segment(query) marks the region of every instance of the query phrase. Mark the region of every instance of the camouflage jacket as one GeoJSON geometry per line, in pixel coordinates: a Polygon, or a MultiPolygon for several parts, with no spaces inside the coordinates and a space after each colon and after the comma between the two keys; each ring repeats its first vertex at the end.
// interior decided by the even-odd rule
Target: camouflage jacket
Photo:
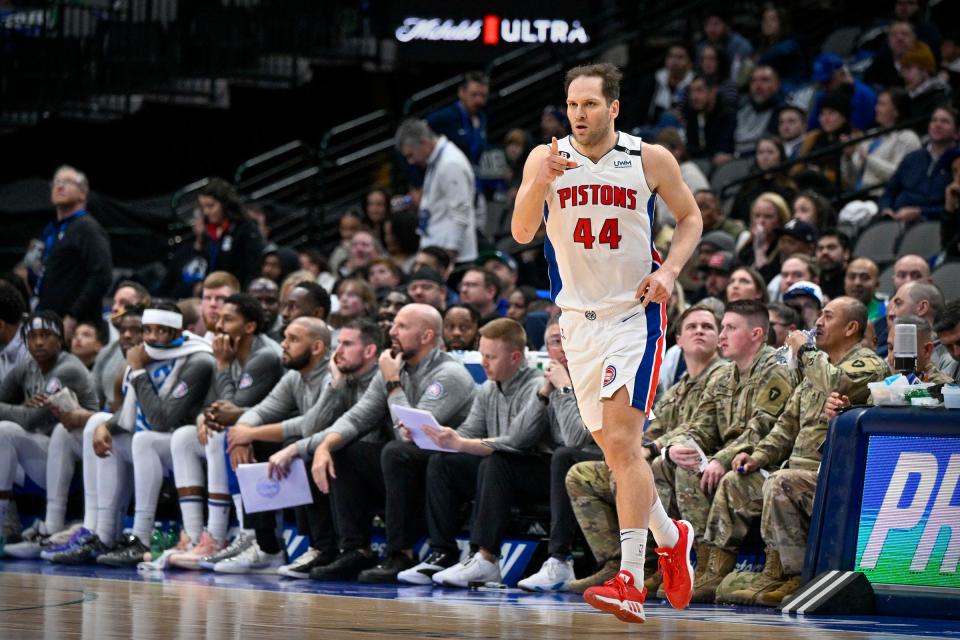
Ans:
{"type": "Polygon", "coordinates": [[[661,448],[665,445],[667,439],[680,427],[693,419],[697,407],[705,389],[712,384],[729,363],[716,355],[701,373],[695,377],[690,376],[689,372],[685,373],[677,383],[673,385],[655,405],[653,411],[655,418],[651,422],[645,434],[645,439],[653,441],[661,448]]]}
{"type": "Polygon", "coordinates": [[[678,444],[688,436],[694,439],[711,459],[719,461],[728,470],[737,451],[731,446],[741,434],[748,430],[763,436],[771,430],[777,418],[782,412],[796,384],[795,374],[775,361],[775,349],[765,344],[757,353],[746,376],[742,377],[736,364],[729,363],[705,391],[692,421],[672,438],[669,444],[678,444]]]}
{"type": "Polygon", "coordinates": [[[834,391],[849,397],[852,404],[865,404],[869,397],[868,383],[883,380],[890,372],[888,364],[873,351],[858,344],[848,351],[835,366],[830,363],[827,354],[821,351],[811,351],[801,354],[799,363],[802,379],[788,402],[785,410],[771,432],[751,446],[745,446],[740,450],[751,451],[752,458],[762,467],[777,466],[786,459],[790,468],[817,470],[822,458],[819,449],[826,436],[828,423],[824,413],[826,399],[834,391]]]}
{"type": "Polygon", "coordinates": [[[923,372],[922,379],[924,383],[954,385],[954,380],[946,374],[931,360],[923,372]]]}

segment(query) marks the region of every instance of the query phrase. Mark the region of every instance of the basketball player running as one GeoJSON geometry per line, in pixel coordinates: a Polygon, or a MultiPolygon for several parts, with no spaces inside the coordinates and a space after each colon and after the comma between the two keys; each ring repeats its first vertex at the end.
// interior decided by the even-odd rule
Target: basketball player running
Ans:
{"type": "Polygon", "coordinates": [[[692,595],[693,570],[689,556],[695,533],[688,522],[670,520],[658,498],[650,466],[644,462],[641,433],[653,403],[663,352],[667,322],[665,310],[677,276],[699,242],[703,222],[694,198],[681,179],[678,165],[671,152],[615,130],[614,123],[619,111],[619,69],[607,63],[572,68],[566,75],[567,111],[573,135],[533,150],[527,158],[512,221],[512,235],[520,244],[530,243],[544,220],[546,227],[545,253],[548,260],[552,299],[562,309],[561,334],[575,393],[583,420],[602,450],[616,480],[622,556],[620,573],[602,586],[586,590],[585,599],[594,607],[612,613],[625,622],[644,622],[643,569],[647,528],[655,537],[667,597],[675,608],[686,608],[692,595]],[[678,222],[668,258],[662,261],[652,242],[654,199],[658,193],[675,214],[678,222]]]}

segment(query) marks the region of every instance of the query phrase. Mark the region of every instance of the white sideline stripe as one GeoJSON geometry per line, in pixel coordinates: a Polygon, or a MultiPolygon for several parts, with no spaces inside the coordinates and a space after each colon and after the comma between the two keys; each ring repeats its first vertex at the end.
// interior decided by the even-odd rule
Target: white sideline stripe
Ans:
{"type": "Polygon", "coordinates": [[[809,608],[821,600],[828,598],[839,591],[844,585],[850,582],[855,575],[851,572],[843,572],[839,578],[828,588],[800,608],[797,612],[799,614],[803,614],[809,608]]]}
{"type": "Polygon", "coordinates": [[[832,579],[840,571],[836,570],[831,570],[815,583],[809,585],[803,589],[803,594],[798,598],[796,598],[780,611],[784,613],[798,612],[798,607],[805,605],[809,600],[817,595],[817,589],[832,579]]]}

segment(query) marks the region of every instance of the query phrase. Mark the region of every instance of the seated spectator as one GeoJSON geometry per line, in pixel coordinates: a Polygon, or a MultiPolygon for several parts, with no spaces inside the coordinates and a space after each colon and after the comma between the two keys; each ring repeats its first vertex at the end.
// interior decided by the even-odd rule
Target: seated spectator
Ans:
{"type": "Polygon", "coordinates": [[[390,194],[386,189],[375,187],[365,194],[363,198],[363,224],[370,229],[380,246],[386,246],[385,227],[392,216],[390,194]]]}
{"type": "Polygon", "coordinates": [[[807,61],[802,49],[796,39],[791,36],[789,24],[785,8],[768,3],[763,6],[760,23],[760,40],[754,54],[755,64],[759,67],[768,66],[774,69],[782,80],[785,90],[791,91],[805,81],[807,72],[807,61]]]}
{"type": "Polygon", "coordinates": [[[176,305],[183,317],[183,324],[184,330],[199,336],[204,336],[207,331],[206,324],[201,313],[201,308],[202,302],[200,298],[189,298],[176,301],[176,305]]]}
{"type": "Polygon", "coordinates": [[[763,135],[775,133],[778,125],[777,114],[781,102],[780,91],[781,86],[778,74],[771,66],[757,66],[751,71],[747,94],[741,100],[736,115],[736,124],[734,132],[735,156],[742,157],[754,155],[758,141],[763,135]]]}
{"type": "Polygon", "coordinates": [[[879,202],[881,215],[909,224],[917,220],[939,220],[944,208],[946,187],[952,179],[951,164],[955,157],[958,133],[957,112],[950,107],[942,106],[935,109],[930,119],[928,127],[929,141],[925,147],[912,152],[905,156],[888,182],[879,202]]]}
{"type": "Polygon", "coordinates": [[[844,233],[828,227],[818,238],[815,251],[816,260],[820,273],[819,283],[825,295],[830,299],[838,297],[844,294],[845,280],[845,273],[850,257],[852,248],[850,240],[844,233]]]}
{"type": "Polygon", "coordinates": [[[725,233],[735,241],[734,248],[740,243],[746,241],[746,229],[741,221],[731,219],[724,215],[717,194],[709,189],[694,190],[694,196],[701,213],[703,221],[703,234],[719,231],[725,233]]]}
{"type": "Polygon", "coordinates": [[[941,66],[938,75],[942,80],[950,85],[954,94],[960,92],[960,31],[955,30],[944,34],[941,45],[941,66]]]}
{"type": "Polygon", "coordinates": [[[477,351],[481,321],[480,314],[471,306],[463,304],[449,306],[445,311],[443,317],[443,327],[442,334],[446,351],[477,351]]]}
{"type": "Polygon", "coordinates": [[[783,261],[780,274],[772,280],[767,289],[769,298],[774,302],[781,302],[784,294],[794,284],[801,281],[811,282],[815,284],[819,284],[819,270],[815,261],[808,253],[795,253],[789,254],[782,254],[790,256],[783,261]]]}
{"type": "Polygon", "coordinates": [[[222,271],[215,271],[208,274],[203,281],[201,292],[200,312],[205,326],[205,332],[196,334],[210,341],[212,339],[218,319],[219,312],[228,297],[240,292],[240,284],[236,277],[230,273],[222,271]]]}
{"type": "Polygon", "coordinates": [[[944,213],[941,219],[941,239],[942,247],[948,258],[955,259],[960,258],[960,154],[954,154],[950,162],[950,169],[953,180],[945,187],[944,202],[944,213]]]}
{"type": "Polygon", "coordinates": [[[280,246],[270,243],[263,249],[260,273],[261,276],[272,280],[280,286],[288,276],[299,268],[299,257],[296,251],[288,247],[280,246]]]}
{"type": "Polygon", "coordinates": [[[687,150],[692,159],[708,158],[715,167],[733,159],[734,145],[733,133],[736,123],[736,116],[730,107],[720,101],[716,84],[704,77],[698,75],[690,84],[688,92],[688,101],[684,114],[687,137],[687,150]]]}
{"type": "MultiPolygon", "coordinates": [[[[541,144],[550,144],[553,137],[562,138],[569,134],[569,123],[564,108],[552,105],[548,105],[542,110],[539,124],[538,139],[541,144]]],[[[524,151],[528,152],[531,145],[529,139],[525,139],[523,145],[524,151]]],[[[526,156],[526,152],[521,159],[520,168],[522,173],[522,161],[526,156]]]]}
{"type": "MultiPolygon", "coordinates": [[[[668,46],[663,67],[644,79],[641,85],[638,103],[639,109],[636,120],[644,126],[654,126],[660,123],[663,116],[679,109],[682,95],[694,77],[691,54],[684,44],[674,43],[668,46]]],[[[543,142],[549,142],[549,138],[543,142]]]]}
{"type": "MultiPolygon", "coordinates": [[[[823,151],[845,142],[860,134],[850,125],[850,105],[847,97],[842,91],[833,91],[824,96],[819,102],[819,128],[808,133],[797,156],[802,159],[808,155],[823,151]]],[[[843,154],[842,149],[837,149],[832,153],[817,156],[808,161],[794,166],[790,173],[799,181],[801,174],[812,171],[821,174],[834,190],[838,190],[842,187],[840,162],[843,154]]]]}
{"type": "Polygon", "coordinates": [[[756,144],[754,165],[750,168],[750,174],[758,174],[742,183],[733,202],[731,209],[731,216],[740,220],[748,220],[751,204],[761,193],[772,192],[779,194],[788,202],[793,199],[797,191],[796,185],[785,170],[773,170],[787,160],[786,152],[783,145],[777,137],[770,135],[763,135],[758,140],[756,144]]]}
{"type": "Polygon", "coordinates": [[[894,345],[895,327],[901,325],[911,325],[916,327],[917,349],[917,367],[915,371],[909,372],[917,382],[952,385],[954,381],[938,367],[934,360],[934,353],[935,347],[933,330],[930,324],[926,319],[912,315],[904,315],[897,318],[890,329],[887,340],[887,362],[891,369],[895,371],[894,345]]]}
{"type": "Polygon", "coordinates": [[[495,274],[500,284],[500,290],[499,309],[502,315],[506,314],[509,297],[516,288],[518,280],[518,266],[516,260],[508,254],[501,251],[484,251],[480,255],[476,263],[495,274]]]}
{"type": "Polygon", "coordinates": [[[425,266],[433,270],[441,277],[444,285],[448,281],[452,273],[454,266],[448,253],[439,247],[424,247],[419,250],[415,256],[414,262],[412,268],[414,273],[425,266]]]}
{"type": "Polygon", "coordinates": [[[337,297],[339,304],[339,310],[330,316],[329,322],[332,327],[338,329],[350,320],[360,318],[374,319],[377,308],[377,300],[373,289],[367,281],[357,278],[351,278],[342,281],[337,288],[337,297]]]}
{"type": "MultiPolygon", "coordinates": [[[[737,85],[730,77],[730,62],[724,48],[711,44],[703,44],[698,53],[698,66],[697,73],[707,78],[718,87],[718,98],[727,104],[736,104],[739,97],[737,85]]],[[[687,97],[684,96],[684,103],[687,97]]]]}
{"type": "Polygon", "coordinates": [[[266,278],[257,278],[251,282],[247,289],[247,293],[253,296],[260,304],[264,314],[264,334],[278,342],[282,340],[282,321],[280,314],[279,288],[275,282],[266,278]]]}
{"type": "Polygon", "coordinates": [[[900,257],[895,263],[893,277],[894,291],[896,291],[905,284],[912,281],[918,281],[928,283],[932,283],[930,265],[925,259],[920,256],[912,254],[908,254],[900,257]]]}
{"type": "Polygon", "coordinates": [[[418,232],[418,218],[416,213],[412,211],[400,211],[393,213],[389,219],[384,223],[384,246],[389,257],[405,273],[409,273],[412,269],[415,256],[419,248],[420,239],[418,232]]]}
{"type": "MultiPolygon", "coordinates": [[[[919,280],[911,280],[903,283],[896,291],[887,304],[888,341],[892,335],[892,327],[897,318],[904,316],[918,316],[933,325],[939,312],[944,308],[945,304],[943,293],[936,285],[931,282],[919,280]]],[[[949,351],[935,333],[932,337],[934,346],[933,353],[933,361],[940,369],[952,371],[954,366],[953,359],[949,351]]]]}
{"type": "Polygon", "coordinates": [[[740,251],[738,257],[741,264],[754,267],[767,281],[779,273],[781,256],[777,251],[777,238],[776,231],[790,220],[789,208],[786,202],[778,193],[766,192],[757,197],[751,205],[750,224],[751,242],[740,251]]]}
{"type": "Polygon", "coordinates": [[[875,262],[868,258],[861,257],[854,260],[847,266],[845,282],[845,295],[856,299],[863,303],[867,309],[868,321],[873,322],[886,316],[886,297],[878,293],[879,283],[879,270],[875,262]]]}
{"type": "Polygon", "coordinates": [[[847,107],[841,110],[846,114],[853,129],[866,130],[873,124],[877,97],[876,92],[868,85],[855,79],[841,57],[833,53],[822,53],[814,64],[813,80],[821,87],[814,99],[814,103],[809,113],[807,126],[810,131],[821,128],[820,113],[824,99],[831,94],[843,101],[847,107]]]}
{"type": "Polygon", "coordinates": [[[895,19],[888,24],[886,42],[873,57],[869,66],[863,74],[864,82],[875,87],[897,87],[904,86],[899,72],[899,66],[902,56],[914,48],[918,41],[914,26],[907,20],[895,19]]]}
{"type": "Polygon", "coordinates": [[[815,191],[811,190],[804,190],[796,196],[792,203],[792,218],[801,221],[818,229],[829,229],[834,227],[837,222],[836,212],[829,200],[815,191]]]}
{"type": "Polygon", "coordinates": [[[769,344],[775,348],[783,347],[786,337],[790,332],[800,328],[801,321],[800,316],[794,308],[783,303],[769,303],[768,309],[771,331],[769,335],[769,344]]]}
{"type": "Polygon", "coordinates": [[[731,275],[726,288],[726,302],[733,302],[739,300],[759,300],[764,303],[768,303],[768,297],[765,280],[753,267],[737,267],[731,275]]]}
{"type": "Polygon", "coordinates": [[[376,318],[378,326],[380,327],[382,338],[381,345],[385,345],[389,343],[389,333],[392,328],[394,320],[399,310],[411,302],[410,296],[402,289],[398,289],[388,293],[380,302],[376,318]]]}
{"type": "Polygon", "coordinates": [[[411,274],[407,286],[407,293],[412,302],[430,305],[440,312],[447,307],[447,289],[444,278],[434,269],[425,266],[418,269],[411,274]]]}
{"type": "MultiPolygon", "coordinates": [[[[921,144],[919,138],[915,132],[909,129],[898,129],[863,141],[859,145],[845,147],[842,166],[844,184],[848,190],[857,191],[869,189],[872,196],[879,196],[882,192],[882,187],[891,177],[905,155],[920,148],[921,144]]],[[[909,96],[903,89],[895,87],[882,91],[878,96],[875,115],[879,128],[886,129],[898,126],[912,115],[909,96]]]]}
{"type": "Polygon", "coordinates": [[[816,283],[805,281],[801,281],[793,284],[783,295],[783,304],[794,310],[800,321],[801,329],[811,330],[815,328],[817,321],[825,302],[821,289],[816,283]]]}
{"type": "Polygon", "coordinates": [[[724,300],[727,288],[733,268],[734,261],[732,252],[719,251],[710,256],[705,266],[705,274],[702,294],[694,296],[695,302],[707,297],[712,297],[724,300]]]}
{"type": "Polygon", "coordinates": [[[492,320],[502,317],[498,307],[501,288],[499,279],[490,271],[482,267],[472,267],[464,273],[459,286],[460,299],[462,303],[469,305],[476,309],[481,314],[481,327],[492,320]]]}
{"type": "Polygon", "coordinates": [[[264,241],[255,222],[247,216],[239,195],[231,184],[221,178],[213,178],[200,190],[198,201],[205,223],[205,232],[201,244],[201,253],[206,259],[206,274],[217,271],[226,271],[233,274],[243,286],[258,275],[258,258],[263,250],[264,241]]]}
{"type": "Polygon", "coordinates": [[[88,370],[91,370],[98,355],[109,341],[109,333],[106,322],[102,320],[86,320],[78,323],[70,344],[70,352],[80,360],[88,370]]]}
{"type": "Polygon", "coordinates": [[[530,304],[539,298],[535,289],[527,285],[522,285],[513,290],[507,300],[508,306],[506,316],[522,324],[524,324],[528,314],[530,304]]]}
{"type": "Polygon", "coordinates": [[[731,64],[729,79],[739,83],[741,79],[741,69],[753,54],[753,47],[745,37],[731,29],[727,16],[715,8],[709,8],[704,16],[703,29],[703,37],[697,46],[698,53],[707,44],[715,45],[723,50],[731,64]]]}
{"type": "Polygon", "coordinates": [[[952,367],[941,367],[945,373],[953,378],[955,382],[960,383],[960,300],[953,300],[947,304],[936,316],[934,328],[941,343],[953,358],[954,362],[952,367]]]}
{"type": "Polygon", "coordinates": [[[368,267],[368,280],[377,293],[377,298],[382,297],[386,292],[399,286],[403,281],[404,275],[401,269],[389,258],[384,257],[373,260],[368,267]]]}
{"type": "MultiPolygon", "coordinates": [[[[710,186],[709,182],[699,166],[695,163],[689,160],[686,147],[678,129],[668,127],[661,130],[657,135],[655,142],[664,147],[672,153],[680,166],[681,178],[694,195],[701,190],[708,190],[710,186]]],[[[675,216],[661,197],[656,199],[656,219],[657,223],[668,225],[675,225],[675,216]]],[[[658,234],[655,234],[656,243],[658,234]]]]}
{"type": "MultiPolygon", "coordinates": [[[[704,234],[701,239],[698,249],[697,256],[695,264],[698,269],[704,270],[710,258],[716,253],[722,251],[732,253],[735,246],[734,242],[730,235],[722,231],[712,231],[704,234]]],[[[689,261],[693,265],[694,261],[689,261]]]]}
{"type": "MultiPolygon", "coordinates": [[[[925,43],[919,42],[901,57],[899,71],[903,80],[903,85],[910,98],[910,116],[918,116],[930,114],[936,107],[950,103],[951,88],[936,75],[936,64],[933,53],[925,43]]],[[[920,124],[914,126],[921,134],[924,127],[920,124]]]]}
{"type": "Polygon", "coordinates": [[[27,309],[27,302],[17,289],[12,285],[5,281],[0,280],[0,380],[4,380],[16,366],[25,361],[28,357],[27,346],[23,339],[21,328],[23,317],[27,309]]]}
{"type": "Polygon", "coordinates": [[[365,278],[367,274],[367,269],[372,261],[381,256],[383,252],[372,231],[364,228],[356,231],[351,238],[348,259],[339,267],[338,276],[346,278],[365,278]]]}
{"type": "Polygon", "coordinates": [[[326,321],[331,311],[331,300],[325,289],[314,282],[308,280],[299,283],[292,287],[288,295],[281,305],[280,310],[282,335],[293,321],[301,317],[311,317],[326,321]]]}
{"type": "MultiPolygon", "coordinates": [[[[331,254],[329,261],[329,266],[333,273],[339,272],[340,267],[349,258],[350,242],[355,232],[363,227],[363,214],[361,210],[352,208],[345,211],[341,216],[339,223],[339,227],[340,242],[331,254]]],[[[273,278],[279,282],[283,280],[273,278]]]]}
{"type": "Polygon", "coordinates": [[[784,160],[792,160],[796,158],[801,147],[807,131],[807,113],[798,106],[787,104],[779,110],[777,134],[784,147],[784,160]]]}

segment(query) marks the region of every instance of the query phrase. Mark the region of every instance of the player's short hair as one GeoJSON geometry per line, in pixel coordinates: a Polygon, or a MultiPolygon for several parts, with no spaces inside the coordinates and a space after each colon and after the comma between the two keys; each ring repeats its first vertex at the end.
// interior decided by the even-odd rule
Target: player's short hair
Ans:
{"type": "Polygon", "coordinates": [[[499,278],[490,270],[481,266],[472,266],[463,273],[474,272],[481,273],[484,277],[484,288],[494,288],[495,291],[494,298],[499,299],[501,292],[501,286],[499,278]]]}
{"type": "Polygon", "coordinates": [[[305,281],[299,283],[292,288],[295,289],[303,289],[308,293],[308,297],[316,308],[321,308],[324,312],[324,319],[329,316],[331,308],[331,301],[330,296],[326,289],[317,283],[312,281],[305,281]]]}
{"type": "Polygon", "coordinates": [[[466,304],[458,303],[449,306],[445,309],[442,315],[444,320],[451,311],[457,309],[466,310],[474,324],[478,327],[480,327],[482,322],[482,317],[478,311],[473,307],[466,304]]]}
{"type": "Polygon", "coordinates": [[[599,77],[602,82],[602,92],[608,104],[620,98],[620,85],[623,75],[619,68],[610,63],[597,63],[578,66],[571,69],[566,73],[564,88],[566,94],[572,81],[580,77],[599,77]]]}
{"type": "Polygon", "coordinates": [[[114,289],[114,295],[120,288],[130,288],[136,291],[138,298],[137,304],[149,305],[152,300],[149,291],[141,284],[132,280],[121,280],[114,289]]]}
{"type": "Polygon", "coordinates": [[[758,300],[748,300],[744,299],[731,302],[727,305],[725,311],[728,313],[733,313],[746,319],[750,328],[762,328],[765,338],[769,331],[769,317],[768,308],[766,304],[758,300]]]}
{"type": "Polygon", "coordinates": [[[521,324],[514,320],[509,318],[498,318],[487,323],[480,330],[480,336],[492,340],[500,340],[513,350],[522,352],[526,349],[527,339],[526,332],[521,324]]]}
{"type": "Polygon", "coordinates": [[[682,331],[683,325],[687,317],[693,313],[702,311],[703,312],[708,312],[714,321],[715,329],[719,332],[722,319],[718,316],[715,309],[709,305],[697,303],[686,308],[681,314],[676,325],[676,330],[678,334],[682,331]]]}
{"type": "Polygon", "coordinates": [[[207,275],[202,284],[202,289],[216,289],[224,287],[229,287],[235,292],[241,292],[241,287],[239,281],[234,275],[226,271],[215,271],[207,275]]]}
{"type": "Polygon", "coordinates": [[[928,302],[934,316],[936,316],[945,305],[945,299],[941,289],[935,284],[926,282],[914,281],[913,285],[907,290],[907,295],[914,304],[924,300],[928,302]]]}
{"type": "Polygon", "coordinates": [[[364,346],[372,344],[377,345],[378,351],[382,347],[383,335],[378,324],[370,319],[362,317],[357,317],[348,321],[341,327],[341,331],[345,329],[357,330],[360,334],[360,340],[364,346]]]}
{"type": "Polygon", "coordinates": [[[314,341],[319,341],[323,343],[328,350],[331,346],[332,342],[332,334],[329,327],[325,321],[311,316],[302,316],[291,321],[290,326],[297,324],[304,326],[307,330],[308,338],[314,341]]]}
{"type": "Polygon", "coordinates": [[[258,300],[251,295],[246,293],[238,293],[230,296],[224,301],[224,304],[231,304],[235,306],[240,314],[246,322],[252,322],[256,324],[255,334],[259,334],[263,331],[265,322],[263,309],[258,300]]]}
{"type": "Polygon", "coordinates": [[[936,315],[934,325],[934,329],[937,333],[953,331],[960,322],[960,299],[955,299],[945,305],[936,315]]]}
{"type": "Polygon", "coordinates": [[[775,313],[779,316],[784,324],[789,325],[794,325],[794,327],[799,327],[801,322],[800,316],[796,309],[788,305],[781,303],[770,303],[768,306],[768,311],[775,313]]]}

